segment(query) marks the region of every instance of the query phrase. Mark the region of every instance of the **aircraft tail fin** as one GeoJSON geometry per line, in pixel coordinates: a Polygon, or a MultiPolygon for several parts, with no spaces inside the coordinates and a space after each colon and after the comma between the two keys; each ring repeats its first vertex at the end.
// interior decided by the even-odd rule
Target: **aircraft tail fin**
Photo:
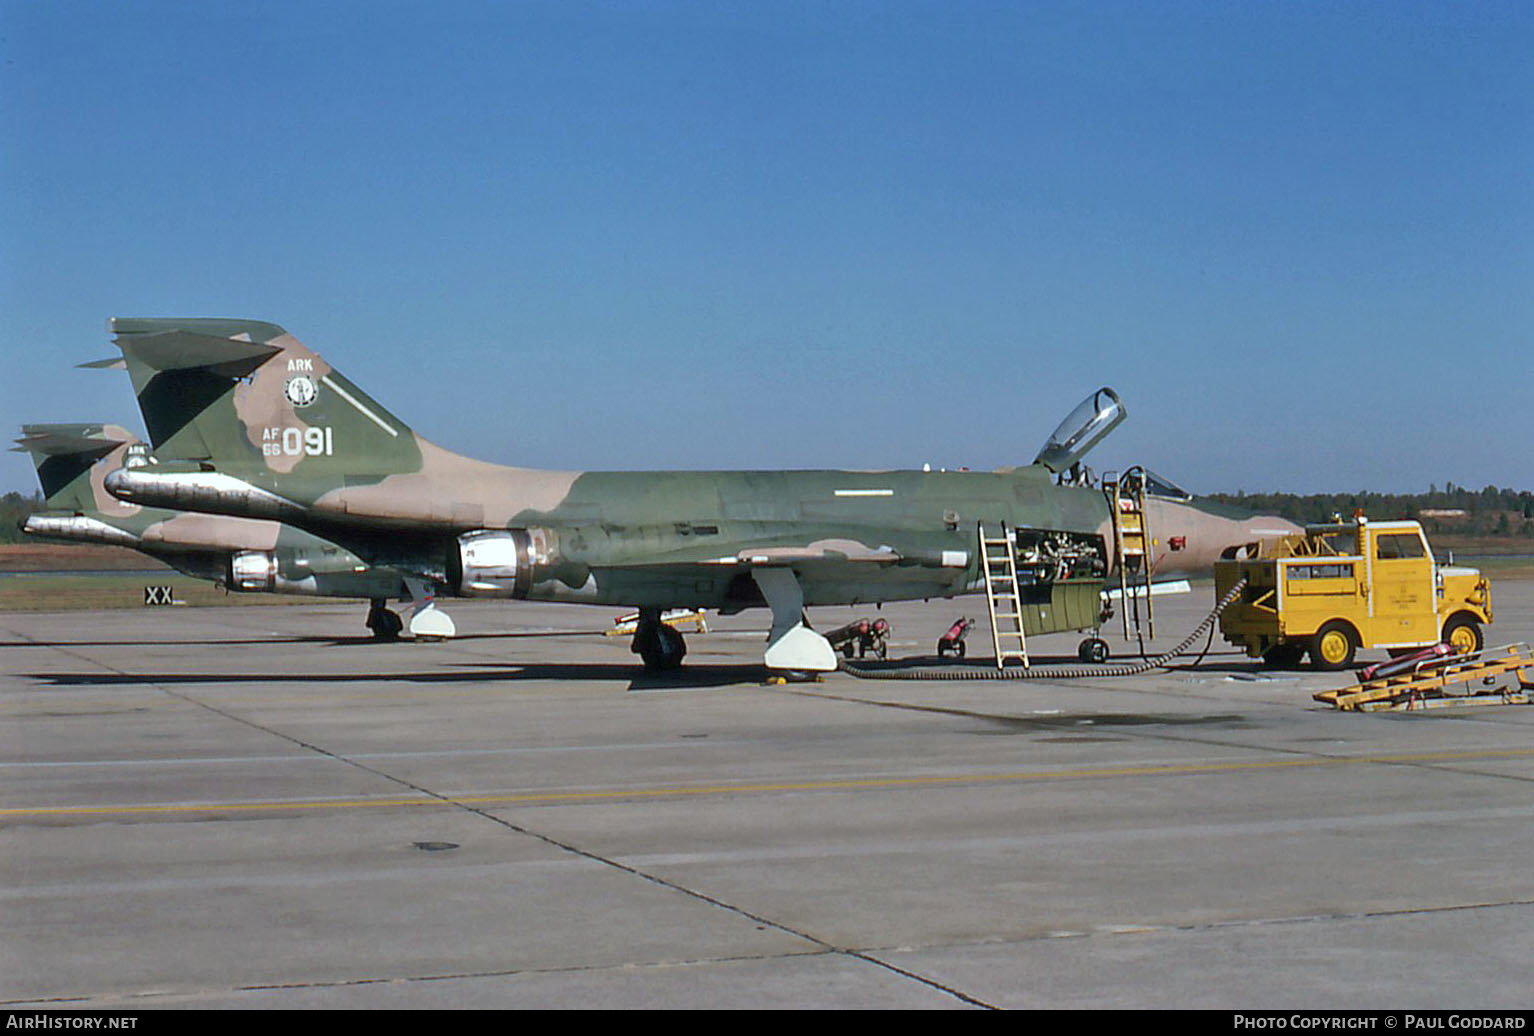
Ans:
{"type": "Polygon", "coordinates": [[[212,318],[114,318],[109,326],[126,363],[157,458],[211,462],[219,468],[246,466],[285,476],[302,464],[301,473],[318,479],[411,470],[420,453],[410,429],[278,325],[260,321],[212,318]]]}
{"type": "Polygon", "coordinates": [[[121,466],[121,455],[138,439],[115,425],[79,424],[31,424],[22,426],[22,434],[12,452],[26,452],[32,456],[47,505],[50,509],[89,513],[96,512],[117,513],[128,507],[106,492],[101,481],[107,471],[121,466]],[[98,461],[115,454],[117,463],[105,465],[92,477],[98,461]]]}

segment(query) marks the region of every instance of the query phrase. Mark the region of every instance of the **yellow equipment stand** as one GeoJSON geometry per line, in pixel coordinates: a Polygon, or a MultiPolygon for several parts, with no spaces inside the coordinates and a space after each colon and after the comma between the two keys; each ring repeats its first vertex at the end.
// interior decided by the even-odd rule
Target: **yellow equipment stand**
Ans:
{"type": "MultiPolygon", "coordinates": [[[[666,625],[675,628],[688,623],[692,623],[696,632],[702,634],[709,633],[704,609],[673,609],[662,614],[661,621],[666,625]]],[[[634,612],[614,618],[614,627],[604,632],[605,636],[623,636],[635,634],[640,613],[634,612]]]]}
{"type": "Polygon", "coordinates": [[[1534,658],[1527,644],[1520,643],[1459,656],[1437,663],[1424,663],[1414,671],[1363,682],[1343,689],[1316,693],[1313,698],[1347,711],[1413,711],[1437,708],[1516,704],[1529,704],[1529,691],[1534,688],[1534,658]]]}

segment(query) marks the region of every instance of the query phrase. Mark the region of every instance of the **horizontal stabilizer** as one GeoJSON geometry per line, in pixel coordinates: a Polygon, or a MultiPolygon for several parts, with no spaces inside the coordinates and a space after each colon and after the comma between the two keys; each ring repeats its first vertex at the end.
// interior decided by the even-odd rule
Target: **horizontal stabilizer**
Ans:
{"type": "Polygon", "coordinates": [[[96,463],[137,440],[131,434],[119,427],[101,424],[68,423],[64,424],[30,424],[22,426],[22,435],[13,451],[30,453],[37,470],[37,475],[49,507],[83,512],[100,509],[101,505],[87,475],[96,463]]]}
{"type": "Polygon", "coordinates": [[[22,426],[22,434],[12,452],[26,452],[34,455],[59,456],[88,455],[94,457],[104,456],[125,442],[131,442],[132,438],[117,438],[106,432],[104,424],[35,424],[22,426]]]}
{"type": "Polygon", "coordinates": [[[100,369],[123,370],[126,366],[124,358],[120,356],[116,356],[94,361],[78,364],[76,369],[100,369]]]}
{"type": "Polygon", "coordinates": [[[162,372],[205,370],[217,376],[228,378],[244,378],[281,350],[277,347],[262,343],[215,336],[180,330],[167,330],[147,333],[118,334],[114,341],[124,353],[151,369],[162,372]]]}
{"type": "Polygon", "coordinates": [[[109,321],[108,330],[115,336],[134,336],[179,331],[216,338],[237,339],[258,342],[266,342],[287,334],[286,329],[271,322],[232,318],[180,317],[131,318],[118,317],[109,321]]]}

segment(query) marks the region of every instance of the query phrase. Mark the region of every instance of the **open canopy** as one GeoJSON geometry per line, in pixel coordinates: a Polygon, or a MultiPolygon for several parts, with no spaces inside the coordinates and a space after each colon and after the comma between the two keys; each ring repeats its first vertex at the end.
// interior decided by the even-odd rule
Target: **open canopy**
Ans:
{"type": "Polygon", "coordinates": [[[1104,386],[1082,401],[1065,419],[1050,436],[1034,460],[1056,474],[1064,472],[1077,462],[1127,416],[1127,412],[1116,393],[1109,387],[1104,386]]]}

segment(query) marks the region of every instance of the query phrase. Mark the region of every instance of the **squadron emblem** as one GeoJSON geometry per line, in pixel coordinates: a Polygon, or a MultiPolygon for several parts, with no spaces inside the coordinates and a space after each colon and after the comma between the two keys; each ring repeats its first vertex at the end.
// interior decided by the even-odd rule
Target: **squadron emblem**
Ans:
{"type": "Polygon", "coordinates": [[[317,399],[317,388],[314,382],[310,377],[300,375],[287,380],[285,387],[285,396],[293,406],[300,408],[309,406],[317,399]]]}

